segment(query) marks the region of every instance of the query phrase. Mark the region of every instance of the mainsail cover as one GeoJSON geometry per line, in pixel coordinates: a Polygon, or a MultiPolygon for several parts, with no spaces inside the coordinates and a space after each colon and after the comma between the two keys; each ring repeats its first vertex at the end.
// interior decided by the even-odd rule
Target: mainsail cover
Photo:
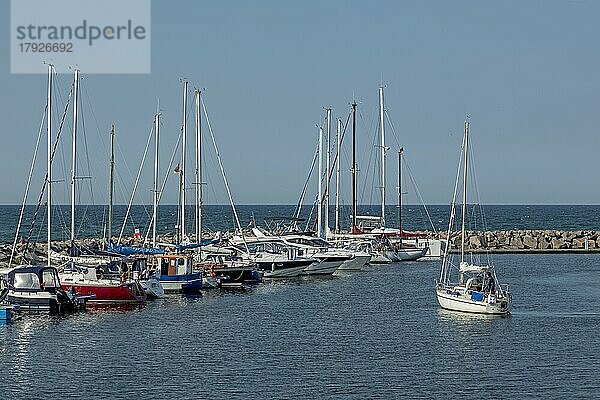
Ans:
{"type": "Polygon", "coordinates": [[[146,255],[150,255],[165,254],[165,249],[153,248],[140,247],[128,246],[115,246],[111,244],[107,247],[109,252],[117,253],[123,255],[132,255],[137,254],[146,255]]]}

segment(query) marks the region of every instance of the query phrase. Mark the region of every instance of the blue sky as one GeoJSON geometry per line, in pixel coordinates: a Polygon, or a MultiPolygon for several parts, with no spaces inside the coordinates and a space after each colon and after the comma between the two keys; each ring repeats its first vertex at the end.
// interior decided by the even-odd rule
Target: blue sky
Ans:
{"type": "MultiPolygon", "coordinates": [[[[464,117],[470,114],[479,186],[483,202],[491,204],[599,204],[600,194],[597,175],[600,117],[597,110],[600,98],[599,3],[590,1],[412,1],[375,1],[298,2],[260,1],[152,1],[152,73],[147,75],[88,75],[82,83],[88,149],[95,203],[106,200],[107,135],[111,122],[117,124],[117,139],[126,162],[118,155],[119,181],[118,202],[126,203],[159,98],[164,119],[161,172],[165,172],[181,119],[181,77],[189,78],[191,87],[204,87],[206,104],[235,200],[241,204],[285,204],[296,203],[316,146],[316,125],[323,117],[323,106],[331,106],[335,117],[346,118],[353,95],[360,105],[359,132],[361,185],[373,186],[368,173],[377,108],[377,89],[382,79],[386,86],[386,106],[397,133],[398,142],[388,127],[388,202],[395,202],[396,148],[402,144],[425,202],[445,205],[451,198],[464,117]]],[[[9,50],[9,1],[0,3],[0,30],[6,39],[0,42],[0,114],[3,143],[0,147],[0,204],[20,204],[45,98],[45,75],[10,75],[9,50]]],[[[213,156],[207,154],[207,199],[214,204],[227,202],[213,156]]],[[[150,202],[151,169],[148,163],[135,203],[150,202]]],[[[344,202],[349,203],[349,166],[342,156],[344,202]]],[[[176,203],[175,183],[172,178],[163,202],[176,203]]],[[[63,74],[57,78],[63,94],[67,92],[71,77],[63,74]]],[[[66,202],[69,189],[57,184],[57,201],[66,202]]],[[[362,202],[379,201],[367,188],[362,202]]],[[[56,176],[63,174],[65,161],[57,163],[56,176]]],[[[90,201],[88,191],[82,190],[82,201],[90,201]]]]}

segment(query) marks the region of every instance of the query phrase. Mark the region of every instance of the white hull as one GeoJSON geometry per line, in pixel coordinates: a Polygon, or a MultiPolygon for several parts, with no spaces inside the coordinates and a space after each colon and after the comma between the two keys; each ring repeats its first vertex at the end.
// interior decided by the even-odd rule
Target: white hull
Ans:
{"type": "MultiPolygon", "coordinates": [[[[422,258],[433,259],[442,258],[444,250],[446,244],[446,240],[434,239],[408,238],[403,238],[402,243],[406,246],[412,247],[418,249],[427,249],[422,258]]],[[[399,240],[391,238],[390,241],[394,244],[399,242],[399,240]]]]}
{"type": "Polygon", "coordinates": [[[280,269],[276,269],[271,271],[263,271],[263,278],[283,278],[296,277],[301,275],[306,267],[301,265],[300,267],[296,267],[280,269]]]}
{"type": "Polygon", "coordinates": [[[399,262],[400,260],[400,259],[395,251],[390,250],[386,250],[385,252],[384,250],[384,256],[392,262],[399,262]]]}
{"type": "Polygon", "coordinates": [[[202,284],[203,289],[212,289],[216,288],[220,285],[219,284],[218,280],[214,277],[206,274],[207,273],[203,273],[203,286],[202,284]]]}
{"type": "Polygon", "coordinates": [[[184,285],[189,282],[187,281],[161,281],[161,284],[163,288],[164,293],[166,294],[170,294],[183,293],[184,291],[184,285]]]}
{"type": "Polygon", "coordinates": [[[331,261],[317,260],[303,270],[303,274],[308,275],[322,275],[333,274],[340,266],[344,262],[340,261],[331,261]]]}
{"type": "Polygon", "coordinates": [[[401,249],[397,251],[396,252],[396,257],[401,261],[415,261],[423,257],[427,251],[426,247],[421,249],[401,249]]]}
{"type": "Polygon", "coordinates": [[[371,261],[371,255],[365,253],[363,254],[355,254],[353,258],[349,260],[344,261],[338,270],[360,270],[371,261]]]}
{"type": "Polygon", "coordinates": [[[392,262],[392,258],[391,260],[387,255],[379,252],[372,255],[371,256],[370,263],[373,264],[388,264],[392,262]]]}
{"type": "Polygon", "coordinates": [[[483,314],[498,315],[505,315],[509,313],[511,302],[506,302],[504,308],[501,303],[497,302],[488,302],[487,297],[482,301],[476,301],[463,294],[461,295],[454,295],[447,292],[450,290],[442,289],[437,289],[436,291],[437,299],[441,307],[445,309],[462,312],[483,314]]]}
{"type": "Polygon", "coordinates": [[[151,278],[147,280],[140,280],[139,282],[142,287],[148,298],[160,298],[164,297],[164,289],[162,285],[158,279],[154,278],[151,278]]]}

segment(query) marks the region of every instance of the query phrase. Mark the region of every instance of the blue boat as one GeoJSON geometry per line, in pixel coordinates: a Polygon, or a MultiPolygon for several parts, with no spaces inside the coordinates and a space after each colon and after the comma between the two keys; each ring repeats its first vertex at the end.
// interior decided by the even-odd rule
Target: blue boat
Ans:
{"type": "Polygon", "coordinates": [[[165,293],[172,293],[199,294],[202,287],[202,276],[201,272],[193,272],[192,268],[193,264],[193,256],[181,254],[163,254],[155,256],[158,268],[156,275],[158,279],[163,287],[165,293]]]}

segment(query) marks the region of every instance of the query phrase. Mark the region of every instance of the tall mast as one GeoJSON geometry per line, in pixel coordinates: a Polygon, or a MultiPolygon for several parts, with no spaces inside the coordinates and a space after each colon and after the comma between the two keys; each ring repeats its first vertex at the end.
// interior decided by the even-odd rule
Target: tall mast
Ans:
{"type": "Polygon", "coordinates": [[[336,184],[335,207],[335,230],[338,234],[340,230],[339,219],[339,201],[340,179],[340,172],[341,156],[340,152],[341,146],[341,130],[342,122],[340,118],[337,121],[337,150],[336,155],[337,153],[336,178],[336,184]]]}
{"type": "Polygon", "coordinates": [[[323,220],[322,211],[322,190],[323,168],[322,162],[323,142],[323,128],[319,125],[318,136],[318,145],[319,149],[318,152],[319,156],[318,163],[318,187],[317,210],[317,235],[322,238],[323,234],[323,220]]]}
{"type": "Polygon", "coordinates": [[[186,160],[187,122],[186,118],[187,104],[187,99],[188,81],[184,80],[183,104],[182,129],[182,157],[180,175],[180,184],[181,208],[180,212],[181,216],[180,225],[180,229],[181,241],[185,240],[185,203],[186,205],[185,196],[185,182],[186,160]]]}
{"type": "MultiPolygon", "coordinates": [[[[202,152],[201,129],[201,90],[195,90],[195,109],[196,151],[196,155],[195,162],[196,160],[195,176],[196,210],[196,242],[200,244],[202,237],[202,163],[202,152]]],[[[200,257],[201,248],[200,246],[198,250],[200,257]]]]}
{"type": "Polygon", "coordinates": [[[327,107],[326,111],[327,127],[327,141],[326,162],[325,183],[324,224],[324,232],[326,239],[330,231],[329,225],[329,211],[330,189],[330,182],[329,177],[331,166],[331,113],[332,109],[327,107]]]}
{"type": "Polygon", "coordinates": [[[73,106],[73,122],[72,145],[72,155],[71,178],[71,244],[73,245],[75,238],[75,213],[76,191],[76,168],[77,164],[76,151],[77,128],[78,104],[79,80],[79,70],[74,68],[73,106]]]}
{"type": "Polygon", "coordinates": [[[157,226],[157,219],[158,203],[159,193],[158,189],[159,171],[159,151],[160,129],[160,113],[158,109],[154,121],[155,122],[154,165],[153,188],[153,213],[152,236],[152,246],[156,248],[157,226]]]}
{"type": "Polygon", "coordinates": [[[402,234],[403,230],[402,225],[402,165],[403,147],[401,147],[398,152],[398,222],[400,238],[400,246],[402,246],[402,234]]]}
{"type": "Polygon", "coordinates": [[[468,159],[468,140],[470,124],[469,124],[468,120],[465,120],[465,143],[464,158],[463,181],[463,193],[462,216],[461,249],[461,262],[464,262],[464,258],[466,237],[466,228],[465,226],[466,222],[467,200],[467,181],[468,159]]]}
{"type": "MultiPolygon", "coordinates": [[[[178,204],[179,210],[181,210],[182,184],[182,169],[178,166],[177,170],[176,168],[176,172],[178,175],[179,183],[178,200],[178,204]]],[[[182,231],[181,224],[181,220],[177,226],[176,244],[180,244],[182,242],[182,238],[181,231],[182,231]]]]}
{"type": "Polygon", "coordinates": [[[383,86],[380,86],[379,91],[380,120],[381,146],[381,161],[380,159],[381,167],[381,224],[383,228],[385,225],[385,150],[386,152],[385,143],[385,133],[384,112],[385,114],[384,105],[384,95],[383,86]]]}
{"type": "Polygon", "coordinates": [[[47,102],[47,180],[47,245],[47,266],[51,266],[50,256],[51,248],[51,198],[52,176],[51,161],[52,163],[52,107],[52,73],[53,65],[48,63],[48,79],[47,102]]]}
{"type": "Polygon", "coordinates": [[[357,105],[355,101],[352,104],[352,168],[351,170],[352,174],[352,220],[351,233],[354,233],[356,228],[357,201],[357,176],[356,153],[356,111],[357,105]]]}
{"type": "Polygon", "coordinates": [[[114,181],[114,166],[115,162],[114,153],[115,131],[114,123],[111,127],[110,138],[110,150],[109,173],[109,199],[108,222],[108,243],[110,244],[112,240],[113,213],[114,181]]]}

